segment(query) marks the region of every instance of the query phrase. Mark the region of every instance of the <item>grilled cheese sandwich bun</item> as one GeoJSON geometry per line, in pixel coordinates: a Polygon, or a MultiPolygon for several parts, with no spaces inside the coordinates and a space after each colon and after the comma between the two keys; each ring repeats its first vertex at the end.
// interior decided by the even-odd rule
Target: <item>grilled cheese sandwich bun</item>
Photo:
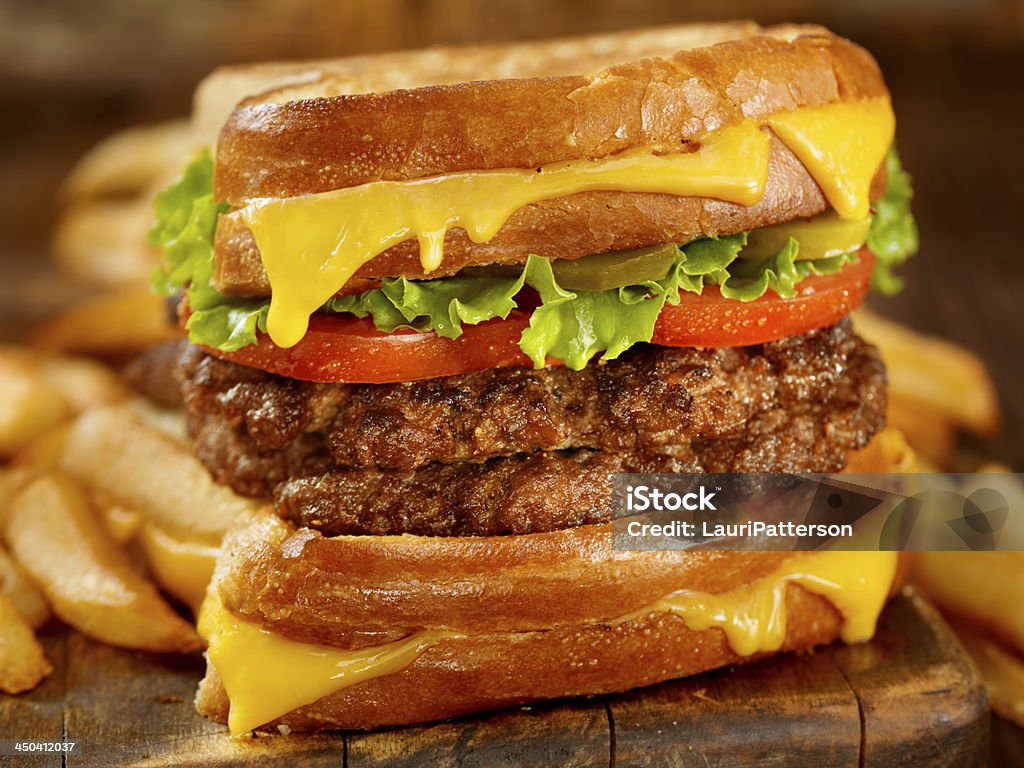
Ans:
{"type": "Polygon", "coordinates": [[[881,608],[895,585],[898,552],[615,552],[608,527],[595,526],[513,537],[325,536],[264,513],[245,519],[229,534],[200,618],[200,630],[209,641],[208,670],[196,700],[200,712],[229,725],[234,734],[281,723],[298,730],[330,728],[365,729],[431,721],[549,698],[621,691],[789,650],[806,649],[838,639],[856,643],[871,638],[881,608]]]}

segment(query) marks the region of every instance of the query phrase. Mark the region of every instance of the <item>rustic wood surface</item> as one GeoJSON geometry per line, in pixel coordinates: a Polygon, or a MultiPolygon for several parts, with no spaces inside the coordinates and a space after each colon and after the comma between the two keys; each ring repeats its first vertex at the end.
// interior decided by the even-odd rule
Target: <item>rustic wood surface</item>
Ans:
{"type": "MultiPolygon", "coordinates": [[[[615,696],[549,703],[457,721],[374,733],[271,736],[244,741],[230,740],[223,727],[197,716],[191,702],[203,666],[200,657],[161,657],[118,650],[66,631],[44,637],[56,671],[36,692],[18,697],[0,696],[0,738],[81,739],[84,750],[63,763],[74,768],[187,765],[214,768],[280,763],[307,768],[326,766],[352,768],[441,766],[582,766],[733,767],[755,763],[776,766],[926,767],[980,765],[988,748],[989,726],[984,691],[953,635],[931,607],[908,590],[885,610],[875,640],[862,646],[832,646],[811,654],[789,655],[615,696]]],[[[60,756],[10,758],[12,767],[62,765],[60,756]]]]}

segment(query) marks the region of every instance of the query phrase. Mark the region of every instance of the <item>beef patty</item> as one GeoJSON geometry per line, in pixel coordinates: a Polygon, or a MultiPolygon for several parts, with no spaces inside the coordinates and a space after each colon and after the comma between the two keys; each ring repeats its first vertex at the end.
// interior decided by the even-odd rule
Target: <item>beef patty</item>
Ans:
{"type": "Polygon", "coordinates": [[[834,326],[761,346],[717,349],[636,347],[617,360],[575,372],[560,367],[535,370],[508,368],[410,383],[379,385],[316,384],[289,379],[214,358],[192,346],[181,354],[178,371],[198,457],[218,479],[244,495],[274,497],[281,516],[328,533],[487,535],[536,532],[607,520],[611,475],[617,472],[835,471],[844,467],[847,451],[862,447],[885,424],[885,372],[875,349],[855,335],[847,319],[834,326]]]}

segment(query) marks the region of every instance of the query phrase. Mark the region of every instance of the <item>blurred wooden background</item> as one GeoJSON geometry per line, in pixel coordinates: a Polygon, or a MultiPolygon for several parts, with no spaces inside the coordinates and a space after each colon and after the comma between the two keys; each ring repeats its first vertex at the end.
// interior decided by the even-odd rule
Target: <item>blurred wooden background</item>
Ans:
{"type": "Polygon", "coordinates": [[[49,0],[5,0],[0,6],[0,210],[0,264],[8,278],[0,283],[0,320],[12,337],[30,309],[51,306],[67,295],[48,270],[47,253],[58,182],[77,157],[102,136],[118,128],[187,114],[193,85],[215,65],[265,59],[341,55],[424,45],[565,35],[688,20],[751,18],[763,22],[816,20],[863,44],[878,56],[893,93],[899,121],[898,138],[905,163],[915,176],[916,208],[922,231],[923,251],[906,270],[908,289],[896,299],[872,300],[885,313],[973,347],[986,358],[997,379],[1007,417],[1007,431],[995,452],[1024,469],[1024,316],[1024,265],[1019,255],[1018,219],[1024,210],[1021,81],[1024,70],[1024,3],[1019,0],[870,0],[858,3],[820,0],[720,0],[711,4],[684,0],[482,0],[386,0],[339,2],[324,0],[49,0]]]}

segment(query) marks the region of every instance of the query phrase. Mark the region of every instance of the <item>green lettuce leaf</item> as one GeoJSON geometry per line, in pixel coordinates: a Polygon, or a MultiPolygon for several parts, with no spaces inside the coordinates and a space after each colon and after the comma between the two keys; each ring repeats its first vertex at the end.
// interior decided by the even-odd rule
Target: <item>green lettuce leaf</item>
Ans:
{"type": "Polygon", "coordinates": [[[666,290],[661,284],[654,282],[602,291],[568,291],[557,285],[549,259],[531,254],[524,271],[525,281],[538,292],[542,303],[531,314],[529,327],[523,331],[519,346],[538,368],[544,366],[547,356],[558,358],[574,371],[583,368],[594,355],[601,353],[604,360],[613,359],[636,343],[651,340],[656,319],[666,299],[666,290]]]}
{"type": "Polygon", "coordinates": [[[234,351],[257,341],[256,330],[265,331],[269,304],[261,300],[236,299],[220,293],[211,284],[214,266],[213,239],[217,217],[228,209],[228,205],[215,203],[212,190],[213,161],[208,150],[203,150],[187,167],[183,175],[160,194],[155,201],[156,221],[149,233],[150,243],[163,249],[164,259],[152,276],[152,285],[156,292],[169,296],[183,288],[188,298],[191,314],[186,324],[190,340],[226,351],[234,351]]]}
{"type": "MultiPolygon", "coordinates": [[[[855,253],[819,260],[798,260],[799,243],[792,238],[773,258],[757,261],[737,258],[748,238],[742,233],[720,238],[703,238],[678,246],[678,256],[663,279],[602,291],[569,291],[557,284],[548,258],[531,254],[518,276],[462,275],[425,281],[391,278],[381,281],[381,287],[361,294],[332,298],[323,310],[371,318],[378,329],[388,332],[404,326],[457,339],[464,324],[478,324],[494,318],[506,318],[517,305],[516,297],[526,285],[535,290],[541,299],[519,344],[538,368],[551,356],[578,370],[596,355],[612,360],[632,345],[651,340],[657,318],[665,304],[678,305],[682,292],[701,294],[706,284],[717,284],[725,298],[750,302],[770,290],[785,298],[795,295],[797,285],[809,275],[834,273],[856,257],[855,253]]],[[[164,263],[152,277],[155,289],[168,295],[184,289],[192,312],[186,326],[192,342],[230,352],[256,342],[258,331],[265,332],[269,302],[226,297],[213,287],[213,237],[217,216],[227,208],[214,202],[212,190],[213,161],[207,150],[194,159],[183,175],[156,199],[157,219],[149,239],[164,250],[164,263]]],[[[908,207],[911,197],[910,181],[893,149],[888,158],[889,188],[878,206],[867,240],[879,259],[872,284],[885,293],[899,288],[899,282],[890,271],[917,250],[917,229],[908,207]]]]}
{"type": "Polygon", "coordinates": [[[347,312],[360,317],[372,316],[377,328],[389,332],[400,327],[410,327],[422,330],[432,330],[445,338],[457,338],[462,332],[462,323],[474,325],[496,317],[506,318],[517,305],[513,298],[522,288],[526,273],[526,268],[518,278],[455,276],[427,281],[415,281],[402,277],[383,280],[381,288],[356,295],[348,295],[331,299],[324,307],[327,311],[342,313],[347,312]]]}
{"type": "Polygon", "coordinates": [[[894,145],[887,155],[888,180],[886,192],[881,200],[876,203],[876,211],[870,227],[867,243],[878,260],[871,280],[871,288],[885,295],[896,294],[902,287],[903,281],[894,275],[893,268],[902,264],[917,252],[919,243],[918,229],[911,211],[913,193],[910,176],[903,169],[894,145]]]}

